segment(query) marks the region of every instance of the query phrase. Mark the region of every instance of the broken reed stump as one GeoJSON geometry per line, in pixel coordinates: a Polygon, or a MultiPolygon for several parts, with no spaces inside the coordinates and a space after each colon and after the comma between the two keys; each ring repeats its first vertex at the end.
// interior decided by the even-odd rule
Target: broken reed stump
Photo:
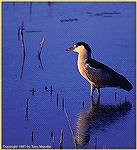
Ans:
{"type": "Polygon", "coordinates": [[[55,148],[55,135],[53,131],[52,130],[53,129],[49,129],[51,130],[50,132],[50,136],[52,141],[52,145],[54,146],[51,147],[55,148]]]}
{"type": "Polygon", "coordinates": [[[32,131],[31,136],[32,144],[34,141],[34,131],[32,131]]]}
{"type": "Polygon", "coordinates": [[[48,92],[48,88],[49,87],[45,86],[45,91],[48,92]]]}
{"type": "Polygon", "coordinates": [[[45,37],[43,37],[40,43],[40,48],[39,53],[41,54],[43,46],[44,46],[45,41],[45,37]]]}
{"type": "Polygon", "coordinates": [[[53,132],[52,142],[53,144],[53,148],[55,148],[55,136],[53,132]]]}
{"type": "Polygon", "coordinates": [[[53,134],[52,130],[50,134],[51,138],[53,138],[53,134]]]}
{"type": "Polygon", "coordinates": [[[50,94],[52,97],[53,93],[53,88],[51,84],[50,90],[50,94]]]}
{"type": "Polygon", "coordinates": [[[19,35],[18,39],[22,42],[21,43],[23,50],[24,55],[26,55],[26,51],[24,39],[24,32],[25,28],[24,27],[24,22],[22,22],[20,27],[18,29],[18,37],[19,35]]]}
{"type": "Polygon", "coordinates": [[[56,99],[57,103],[57,107],[59,102],[58,94],[57,95],[56,99]]]}
{"type": "Polygon", "coordinates": [[[83,109],[85,105],[84,102],[84,100],[82,103],[83,109]]]}
{"type": "Polygon", "coordinates": [[[53,148],[55,148],[55,136],[53,136],[53,148]]]}
{"type": "Polygon", "coordinates": [[[60,149],[63,149],[63,130],[61,128],[60,139],[60,149]]]}
{"type": "Polygon", "coordinates": [[[26,119],[29,120],[29,99],[27,97],[26,102],[26,119]]]}
{"type": "Polygon", "coordinates": [[[22,78],[23,74],[24,67],[26,55],[26,49],[24,39],[24,32],[25,28],[24,27],[24,23],[22,22],[20,27],[18,27],[18,39],[21,43],[23,51],[23,57],[21,69],[20,80],[22,78]]]}
{"type": "Polygon", "coordinates": [[[40,43],[40,47],[38,51],[38,59],[40,63],[39,67],[43,70],[43,66],[41,58],[41,53],[45,42],[45,38],[43,37],[40,43]]]}
{"type": "Polygon", "coordinates": [[[33,89],[29,91],[32,92],[33,97],[37,91],[33,88],[33,89]]]}

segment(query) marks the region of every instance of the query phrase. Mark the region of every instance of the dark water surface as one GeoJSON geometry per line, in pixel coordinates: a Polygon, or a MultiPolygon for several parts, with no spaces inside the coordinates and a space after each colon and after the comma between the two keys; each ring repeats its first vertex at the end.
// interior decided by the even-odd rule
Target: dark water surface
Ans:
{"type": "Polygon", "coordinates": [[[62,3],[18,3],[2,2],[2,36],[3,40],[2,45],[2,63],[3,83],[2,114],[3,120],[2,125],[2,144],[6,146],[10,146],[14,145],[19,147],[23,144],[27,148],[34,146],[48,146],[59,148],[63,145],[64,148],[75,148],[76,146],[80,148],[135,148],[135,112],[136,104],[135,93],[136,89],[135,76],[135,3],[95,3],[91,2],[85,3],[70,3],[66,2],[62,3]],[[79,41],[84,41],[92,46],[95,59],[107,65],[126,77],[132,83],[133,87],[132,91],[128,92],[119,89],[111,88],[101,89],[101,101],[99,105],[95,104],[91,109],[89,98],[89,84],[79,75],[76,64],[77,54],[66,52],[66,48],[79,41]],[[116,100],[115,98],[116,91],[116,100]]]}

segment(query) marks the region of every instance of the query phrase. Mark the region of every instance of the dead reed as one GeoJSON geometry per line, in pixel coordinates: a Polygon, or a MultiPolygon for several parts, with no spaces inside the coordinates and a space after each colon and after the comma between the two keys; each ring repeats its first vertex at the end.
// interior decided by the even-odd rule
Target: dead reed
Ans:
{"type": "Polygon", "coordinates": [[[29,119],[29,100],[30,99],[26,98],[26,116],[27,122],[29,119]]]}
{"type": "Polygon", "coordinates": [[[57,107],[59,102],[59,97],[57,93],[56,102],[57,100],[57,107]]]}
{"type": "Polygon", "coordinates": [[[41,58],[41,53],[45,42],[45,38],[43,37],[40,43],[40,47],[38,51],[38,59],[40,63],[39,67],[43,70],[43,66],[41,58]]]}
{"type": "Polygon", "coordinates": [[[34,141],[34,131],[32,131],[31,136],[32,144],[34,141]]]}
{"type": "Polygon", "coordinates": [[[22,78],[23,74],[24,67],[26,55],[26,49],[24,39],[24,32],[25,28],[24,27],[24,23],[22,22],[20,27],[18,27],[18,39],[21,43],[21,44],[23,51],[23,57],[21,69],[20,80],[22,78]]]}
{"type": "Polygon", "coordinates": [[[53,86],[51,84],[50,89],[50,94],[52,97],[53,93],[53,86]]]}
{"type": "Polygon", "coordinates": [[[63,130],[61,128],[60,137],[60,149],[63,149],[63,130]]]}
{"type": "Polygon", "coordinates": [[[84,100],[82,103],[83,109],[85,105],[84,102],[84,100]]]}
{"type": "Polygon", "coordinates": [[[37,91],[36,92],[35,88],[31,88],[33,89],[29,91],[32,92],[33,97],[37,91]]]}

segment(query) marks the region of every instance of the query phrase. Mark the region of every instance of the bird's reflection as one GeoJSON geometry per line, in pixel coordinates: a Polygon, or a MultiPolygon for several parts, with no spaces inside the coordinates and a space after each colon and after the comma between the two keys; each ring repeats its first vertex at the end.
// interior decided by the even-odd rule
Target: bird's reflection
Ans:
{"type": "Polygon", "coordinates": [[[75,137],[75,142],[78,148],[83,148],[88,145],[88,144],[90,140],[90,134],[95,132],[98,130],[104,130],[109,126],[113,124],[115,122],[121,119],[131,110],[132,106],[130,102],[126,101],[117,105],[101,105],[100,103],[92,104],[92,107],[85,112],[81,113],[78,118],[75,137]]]}

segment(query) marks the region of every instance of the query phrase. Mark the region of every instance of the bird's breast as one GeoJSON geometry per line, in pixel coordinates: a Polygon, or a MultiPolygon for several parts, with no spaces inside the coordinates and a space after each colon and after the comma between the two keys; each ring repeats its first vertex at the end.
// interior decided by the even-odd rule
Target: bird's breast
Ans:
{"type": "Polygon", "coordinates": [[[84,61],[80,62],[82,61],[78,61],[78,65],[77,63],[79,72],[86,80],[88,80],[87,75],[87,73],[85,69],[83,68],[85,68],[85,64],[86,64],[84,61]]]}

